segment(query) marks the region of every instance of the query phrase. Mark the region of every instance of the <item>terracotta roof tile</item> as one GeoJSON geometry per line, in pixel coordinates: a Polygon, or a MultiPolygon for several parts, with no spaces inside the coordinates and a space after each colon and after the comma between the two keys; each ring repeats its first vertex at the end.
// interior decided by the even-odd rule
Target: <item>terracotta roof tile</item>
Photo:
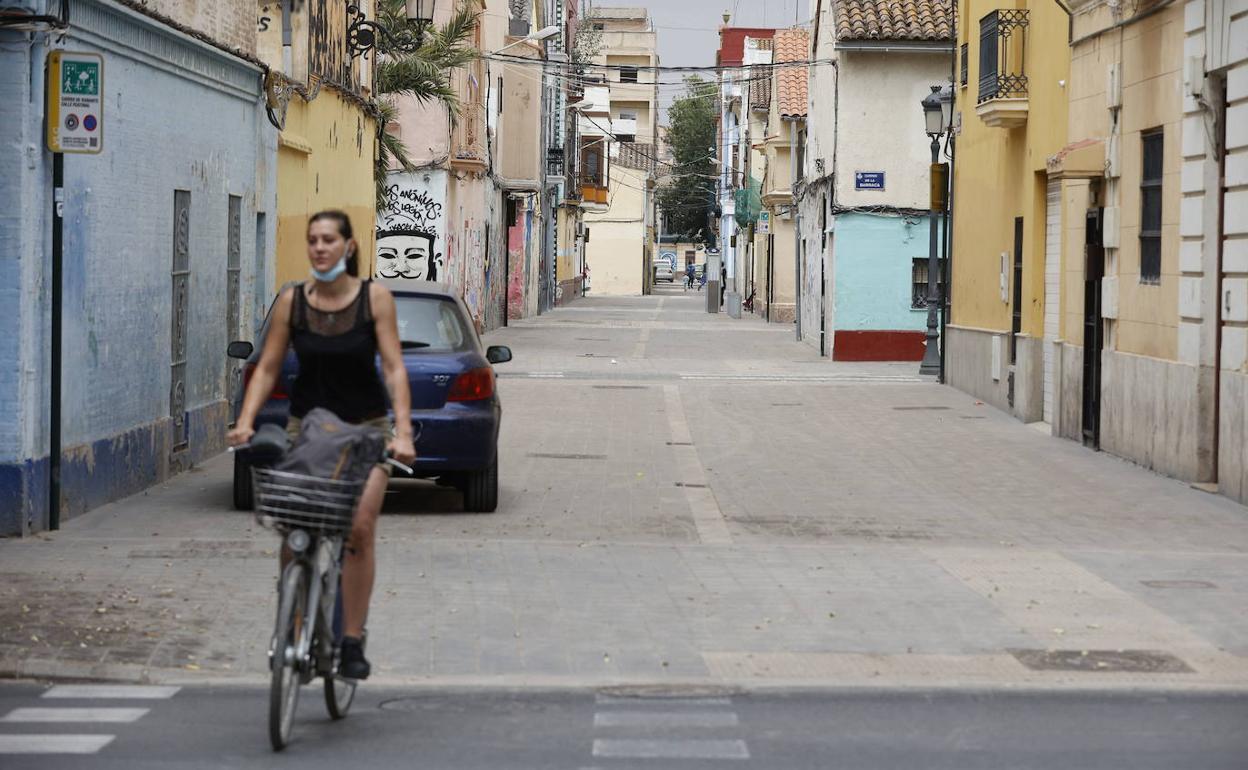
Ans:
{"type": "MultiPolygon", "coordinates": [[[[780,67],[775,70],[778,89],[778,108],[782,117],[805,117],[807,113],[808,90],[807,79],[808,66],[780,67]]],[[[806,30],[797,28],[776,31],[773,44],[773,62],[780,64],[786,62],[806,62],[809,57],[809,38],[806,30]]]]}
{"type": "Polygon", "coordinates": [[[951,40],[953,11],[951,0],[834,0],[837,41],[863,41],[878,40],[911,41],[951,40]]]}

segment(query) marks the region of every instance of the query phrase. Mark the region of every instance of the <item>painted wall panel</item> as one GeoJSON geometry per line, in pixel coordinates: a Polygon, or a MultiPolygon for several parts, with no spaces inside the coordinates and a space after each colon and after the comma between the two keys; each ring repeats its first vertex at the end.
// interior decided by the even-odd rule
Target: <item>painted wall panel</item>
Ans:
{"type": "Polygon", "coordinates": [[[441,168],[412,172],[392,172],[388,174],[384,206],[377,213],[375,276],[382,278],[395,278],[411,280],[448,281],[455,268],[447,261],[448,238],[446,205],[447,175],[441,168]]]}
{"type": "Polygon", "coordinates": [[[889,217],[854,213],[836,217],[835,245],[836,263],[835,298],[835,330],[922,330],[926,328],[927,310],[912,308],[912,273],[913,259],[927,259],[929,228],[927,216],[889,217]]]}

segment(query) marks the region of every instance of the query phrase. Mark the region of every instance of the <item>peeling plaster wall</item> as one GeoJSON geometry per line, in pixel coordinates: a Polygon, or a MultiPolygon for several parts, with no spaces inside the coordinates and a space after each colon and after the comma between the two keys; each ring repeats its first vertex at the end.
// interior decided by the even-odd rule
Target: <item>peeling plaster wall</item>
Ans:
{"type": "MultiPolygon", "coordinates": [[[[257,249],[272,253],[270,226],[257,234],[258,214],[274,211],[276,146],[259,103],[261,71],[125,8],[84,1],[74,5],[74,26],[63,47],[104,54],[104,151],[98,155],[71,155],[65,161],[62,441],[64,456],[62,517],[67,517],[157,482],[170,473],[170,380],[174,190],[190,191],[186,388],[188,450],[174,468],[221,450],[228,408],[226,343],[235,335],[226,327],[228,198],[241,197],[239,326],[254,328],[257,249]]],[[[6,116],[0,123],[0,144],[32,149],[0,156],[0,210],[11,213],[0,220],[0,236],[18,247],[0,256],[0,268],[7,277],[0,328],[4,365],[0,373],[0,534],[45,527],[48,432],[50,261],[50,156],[42,150],[42,71],[46,50],[38,40],[30,47],[12,33],[0,33],[0,93],[6,116]]]]}

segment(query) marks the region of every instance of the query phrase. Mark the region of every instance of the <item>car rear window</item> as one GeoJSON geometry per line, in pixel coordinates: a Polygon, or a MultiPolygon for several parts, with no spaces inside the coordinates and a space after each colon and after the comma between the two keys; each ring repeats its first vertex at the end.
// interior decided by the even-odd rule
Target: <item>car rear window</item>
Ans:
{"type": "Polygon", "coordinates": [[[405,349],[420,352],[467,352],[475,349],[473,332],[456,303],[450,300],[431,297],[418,297],[397,295],[395,299],[400,342],[407,343],[405,349]]]}

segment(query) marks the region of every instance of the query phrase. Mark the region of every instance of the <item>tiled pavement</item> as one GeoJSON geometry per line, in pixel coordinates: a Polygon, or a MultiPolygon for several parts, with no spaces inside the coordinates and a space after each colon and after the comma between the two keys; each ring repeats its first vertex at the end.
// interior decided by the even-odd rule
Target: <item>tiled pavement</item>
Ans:
{"type": "MultiPolygon", "coordinates": [[[[652,298],[591,299],[489,335],[491,342],[512,345],[517,359],[499,370],[505,407],[500,511],[491,515],[464,515],[453,494],[421,484],[394,490],[387,502],[369,644],[381,678],[437,684],[600,684],[614,682],[1072,686],[1248,687],[1248,510],[1230,502],[1030,429],[958,392],[915,377],[916,365],[829,363],[792,339],[792,328],[705,314],[701,297],[676,290],[652,298]],[[1056,670],[1028,667],[1034,651],[1088,652],[1089,665],[1056,670]]],[[[271,614],[275,543],[245,515],[228,510],[229,460],[219,458],[161,487],[78,518],[58,533],[0,545],[0,674],[78,674],[174,681],[260,675],[271,614]]]]}

